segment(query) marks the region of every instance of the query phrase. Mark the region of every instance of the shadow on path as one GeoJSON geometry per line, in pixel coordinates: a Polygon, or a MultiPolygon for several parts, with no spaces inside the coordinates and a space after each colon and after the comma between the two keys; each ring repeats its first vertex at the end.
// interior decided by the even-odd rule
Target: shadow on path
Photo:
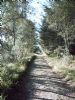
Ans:
{"type": "Polygon", "coordinates": [[[62,82],[62,78],[55,73],[52,72],[52,68],[51,70],[47,64],[46,59],[45,61],[43,57],[37,57],[36,60],[34,56],[30,63],[28,63],[28,66],[26,71],[22,74],[17,82],[17,84],[10,89],[9,89],[7,93],[9,95],[6,98],[6,100],[75,100],[75,88],[72,88],[67,84],[63,81],[62,82]]]}
{"type": "Polygon", "coordinates": [[[13,85],[9,88],[11,89],[9,89],[5,92],[6,98],[5,100],[27,100],[28,96],[28,90],[27,92],[28,87],[27,89],[27,84],[29,81],[29,77],[28,76],[30,72],[32,64],[33,61],[34,63],[34,61],[36,58],[36,56],[33,56],[31,60],[31,61],[27,62],[27,69],[22,73],[21,74],[18,79],[14,82],[16,84],[14,85],[13,85]]]}

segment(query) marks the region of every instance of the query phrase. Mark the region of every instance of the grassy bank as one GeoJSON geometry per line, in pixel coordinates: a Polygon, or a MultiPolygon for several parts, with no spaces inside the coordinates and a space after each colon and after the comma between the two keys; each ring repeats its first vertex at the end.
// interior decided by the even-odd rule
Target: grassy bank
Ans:
{"type": "Polygon", "coordinates": [[[5,97],[3,95],[5,91],[11,87],[11,85],[15,85],[18,84],[14,81],[17,80],[22,73],[26,70],[27,66],[27,62],[31,60],[30,59],[33,57],[31,56],[29,57],[27,57],[24,61],[23,63],[19,62],[13,63],[4,63],[0,68],[0,100],[5,100],[5,97]],[[14,84],[14,82],[15,82],[15,83],[14,84]]]}
{"type": "Polygon", "coordinates": [[[58,73],[64,77],[64,80],[68,82],[69,80],[72,84],[72,81],[74,84],[75,80],[75,61],[72,56],[68,55],[68,56],[63,55],[65,56],[61,57],[60,58],[55,55],[51,55],[50,57],[49,55],[49,65],[52,66],[53,70],[53,71],[58,73]]]}
{"type": "Polygon", "coordinates": [[[0,94],[0,100],[5,100],[5,97],[3,95],[4,91],[10,87],[13,83],[13,80],[16,80],[19,76],[19,74],[25,70],[26,66],[25,65],[21,65],[16,63],[10,63],[4,66],[1,66],[0,69],[0,91],[1,89],[0,94]]]}

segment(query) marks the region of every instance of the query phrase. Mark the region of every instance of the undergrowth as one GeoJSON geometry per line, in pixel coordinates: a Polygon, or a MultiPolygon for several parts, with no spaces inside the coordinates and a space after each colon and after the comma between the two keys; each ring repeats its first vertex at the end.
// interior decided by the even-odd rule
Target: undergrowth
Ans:
{"type": "Polygon", "coordinates": [[[5,98],[2,94],[0,97],[0,100],[5,100],[5,98]]]}
{"type": "Polygon", "coordinates": [[[75,82],[75,70],[67,68],[62,68],[61,70],[61,74],[65,75],[63,76],[68,76],[68,78],[74,82],[75,82]]]}
{"type": "Polygon", "coordinates": [[[52,53],[53,56],[48,55],[50,56],[48,56],[50,61],[49,60],[49,65],[52,66],[53,66],[53,71],[54,71],[58,73],[62,73],[60,74],[66,77],[67,75],[68,77],[71,81],[75,82],[75,61],[71,55],[65,56],[64,54],[62,58],[61,56],[60,58],[53,54],[52,53]]]}
{"type": "Polygon", "coordinates": [[[12,83],[13,80],[18,78],[18,77],[20,73],[21,72],[25,70],[25,66],[23,65],[18,64],[14,63],[10,63],[8,64],[4,64],[4,65],[0,67],[0,88],[9,88],[12,83]]]}

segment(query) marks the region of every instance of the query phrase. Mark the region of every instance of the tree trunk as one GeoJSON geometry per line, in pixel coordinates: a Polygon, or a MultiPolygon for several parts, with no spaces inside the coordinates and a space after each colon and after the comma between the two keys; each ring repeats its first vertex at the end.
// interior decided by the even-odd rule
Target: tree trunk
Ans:
{"type": "Polygon", "coordinates": [[[69,55],[69,49],[68,38],[68,32],[66,28],[64,39],[65,41],[65,54],[68,55],[69,55]]]}

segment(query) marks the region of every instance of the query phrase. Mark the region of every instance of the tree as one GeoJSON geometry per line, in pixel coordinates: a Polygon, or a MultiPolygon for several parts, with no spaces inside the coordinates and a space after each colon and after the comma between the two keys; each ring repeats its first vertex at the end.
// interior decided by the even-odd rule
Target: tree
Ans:
{"type": "MultiPolygon", "coordinates": [[[[22,58],[22,57],[24,58],[28,56],[32,50],[31,51],[34,41],[34,24],[30,21],[28,19],[27,20],[25,16],[23,16],[23,10],[22,9],[21,12],[20,13],[17,7],[22,7],[20,8],[23,9],[22,6],[22,3],[26,3],[24,2],[26,1],[22,2],[21,0],[21,2],[10,0],[11,1],[5,0],[7,1],[2,2],[3,6],[2,11],[4,8],[3,14],[1,20],[2,18],[1,33],[1,40],[2,42],[0,43],[4,43],[8,45],[8,48],[10,48],[10,50],[4,49],[6,50],[11,52],[6,52],[10,55],[8,56],[14,55],[16,59],[18,59],[18,54],[19,55],[21,59],[17,60],[19,61],[23,59],[22,58]],[[21,5],[21,6],[17,6],[17,5],[21,5]],[[4,40],[2,39],[3,37],[4,39],[4,40]],[[10,3],[11,2],[13,3],[10,3]],[[17,52],[18,51],[20,52],[17,52]]],[[[1,46],[4,50],[3,46],[2,45],[1,46]]],[[[24,13],[26,13],[25,11],[24,13]]]]}
{"type": "MultiPolygon", "coordinates": [[[[61,36],[60,43],[63,38],[63,44],[65,48],[65,49],[64,53],[65,51],[67,55],[68,53],[69,45],[71,44],[74,38],[72,37],[75,37],[74,32],[75,32],[74,28],[75,24],[74,17],[75,19],[75,8],[74,4],[75,6],[75,1],[71,0],[73,1],[63,0],[56,0],[51,4],[53,4],[51,8],[47,8],[47,6],[45,10],[47,13],[47,15],[45,19],[43,20],[45,20],[46,28],[47,32],[45,33],[49,32],[49,34],[51,37],[51,31],[50,33],[49,30],[53,30],[56,31],[57,35],[56,39],[54,36],[55,41],[59,36],[61,36]]],[[[41,32],[44,33],[44,31],[41,32]]],[[[43,24],[44,26],[44,23],[43,24]]],[[[59,47],[59,44],[58,45],[59,47]]]]}

